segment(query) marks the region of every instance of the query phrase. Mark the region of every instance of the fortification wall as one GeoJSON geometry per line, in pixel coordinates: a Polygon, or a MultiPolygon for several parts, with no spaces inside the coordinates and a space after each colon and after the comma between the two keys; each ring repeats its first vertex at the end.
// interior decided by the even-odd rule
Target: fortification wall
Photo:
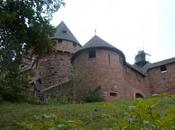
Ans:
{"type": "Polygon", "coordinates": [[[70,59],[72,55],[73,54],[68,53],[58,52],[49,56],[44,57],[40,59],[39,59],[37,71],[38,71],[41,81],[44,87],[49,87],[58,84],[58,85],[62,83],[64,81],[68,80],[71,73],[71,66],[70,59]]]}
{"type": "Polygon", "coordinates": [[[136,72],[127,66],[125,66],[124,69],[125,73],[124,71],[125,75],[124,75],[126,90],[125,88],[126,93],[126,97],[129,99],[131,99],[136,98],[136,94],[139,94],[143,96],[143,97],[147,97],[151,95],[150,86],[148,79],[145,75],[145,77],[140,74],[137,72],[136,72]]]}
{"type": "Polygon", "coordinates": [[[156,67],[149,70],[148,73],[148,78],[150,82],[151,90],[152,94],[158,93],[165,92],[173,94],[175,94],[175,64],[174,63],[166,65],[166,69],[168,70],[164,71],[161,72],[160,67],[156,67]]]}
{"type": "Polygon", "coordinates": [[[71,42],[66,40],[54,40],[56,41],[55,48],[55,52],[52,54],[45,57],[40,58],[38,61],[38,65],[37,69],[36,69],[39,76],[44,87],[47,87],[45,88],[55,85],[60,85],[61,83],[69,80],[71,73],[72,66],[71,63],[71,58],[74,53],[80,48],[80,45],[76,43],[71,42]]]}

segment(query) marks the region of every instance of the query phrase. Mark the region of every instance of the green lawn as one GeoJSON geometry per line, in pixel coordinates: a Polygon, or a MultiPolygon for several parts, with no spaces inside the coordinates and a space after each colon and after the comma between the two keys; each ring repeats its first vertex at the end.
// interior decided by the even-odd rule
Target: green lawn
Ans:
{"type": "MultiPolygon", "coordinates": [[[[104,102],[96,103],[82,104],[78,104],[58,105],[60,104],[54,105],[36,105],[21,103],[23,104],[5,103],[0,104],[0,130],[17,130],[19,129],[16,124],[17,122],[21,122],[30,121],[34,120],[34,116],[40,116],[44,114],[53,114],[59,117],[60,118],[68,120],[73,120],[78,119],[83,121],[84,125],[87,129],[98,130],[102,130],[102,128],[112,128],[115,122],[115,119],[114,122],[103,117],[103,115],[107,115],[112,117],[116,117],[118,112],[124,110],[130,106],[134,106],[137,101],[117,101],[113,102],[104,102]]],[[[158,97],[155,101],[160,103],[156,104],[155,111],[156,111],[160,114],[164,114],[166,110],[170,108],[175,109],[175,102],[169,98],[167,97],[158,97]]],[[[144,110],[144,106],[140,106],[143,107],[144,110]]],[[[149,100],[148,98],[146,101],[149,100]]],[[[121,118],[122,120],[122,117],[118,117],[121,118]]],[[[139,111],[140,107],[138,110],[139,111]]]]}

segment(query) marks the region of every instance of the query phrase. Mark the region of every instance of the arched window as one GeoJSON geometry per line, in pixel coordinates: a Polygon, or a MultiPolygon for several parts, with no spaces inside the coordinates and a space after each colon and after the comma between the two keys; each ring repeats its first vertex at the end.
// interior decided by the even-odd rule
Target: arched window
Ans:
{"type": "Polygon", "coordinates": [[[135,96],[135,98],[144,98],[144,96],[142,94],[138,93],[136,93],[135,96]]]}

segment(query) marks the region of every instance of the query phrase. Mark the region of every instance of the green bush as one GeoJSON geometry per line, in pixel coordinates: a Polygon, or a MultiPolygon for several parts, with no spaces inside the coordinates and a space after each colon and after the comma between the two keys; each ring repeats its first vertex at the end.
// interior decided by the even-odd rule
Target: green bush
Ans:
{"type": "Polygon", "coordinates": [[[65,104],[72,103],[73,101],[73,97],[72,82],[70,81],[57,87],[56,91],[55,89],[54,92],[53,91],[52,95],[48,96],[46,99],[46,104],[54,105],[55,104],[65,104]]]}
{"type": "Polygon", "coordinates": [[[89,89],[85,95],[84,96],[84,102],[88,103],[93,102],[98,102],[103,101],[102,97],[101,96],[100,89],[98,88],[94,89],[89,89]]]}

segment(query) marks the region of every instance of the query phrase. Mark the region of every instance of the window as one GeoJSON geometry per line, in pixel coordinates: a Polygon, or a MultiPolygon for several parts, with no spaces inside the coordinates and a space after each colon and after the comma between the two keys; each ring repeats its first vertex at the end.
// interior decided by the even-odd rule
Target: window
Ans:
{"type": "Polygon", "coordinates": [[[89,51],[89,58],[95,58],[96,56],[96,52],[95,48],[90,48],[89,51]]]}
{"type": "Polygon", "coordinates": [[[110,96],[115,96],[116,98],[117,94],[116,92],[115,92],[110,92],[110,96]]]}
{"type": "Polygon", "coordinates": [[[76,46],[78,45],[74,42],[73,41],[73,46],[77,47],[76,46]]]}
{"type": "Polygon", "coordinates": [[[108,61],[110,65],[110,54],[108,54],[108,61]]]}
{"type": "Polygon", "coordinates": [[[62,33],[66,34],[68,32],[66,30],[62,30],[62,33]]]}
{"type": "Polygon", "coordinates": [[[62,39],[58,39],[58,43],[62,43],[62,39]]]}
{"type": "Polygon", "coordinates": [[[167,70],[166,66],[165,65],[161,65],[163,66],[160,66],[160,71],[162,72],[166,72],[167,70]]]}
{"type": "Polygon", "coordinates": [[[119,57],[119,61],[123,66],[123,59],[120,55],[119,57]]]}

